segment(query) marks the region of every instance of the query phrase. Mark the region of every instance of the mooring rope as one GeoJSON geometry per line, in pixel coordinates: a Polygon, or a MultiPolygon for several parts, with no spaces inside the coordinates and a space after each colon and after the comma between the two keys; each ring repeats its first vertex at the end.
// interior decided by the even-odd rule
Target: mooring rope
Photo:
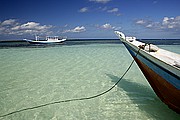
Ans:
{"type": "MultiPolygon", "coordinates": [[[[133,64],[135,60],[133,59],[131,63],[127,69],[117,82],[110,88],[103,92],[96,95],[90,96],[91,97],[76,98],[64,100],[57,101],[44,104],[32,107],[22,109],[11,112],[3,115],[0,115],[1,118],[4,117],[17,113],[29,110],[36,109],[42,107],[49,106],[47,105],[57,104],[65,102],[78,101],[86,100],[95,98],[103,95],[107,93],[113,89],[122,79],[127,73],[129,71],[133,64]]],[[[140,47],[135,56],[136,57],[139,53],[140,47]]]]}

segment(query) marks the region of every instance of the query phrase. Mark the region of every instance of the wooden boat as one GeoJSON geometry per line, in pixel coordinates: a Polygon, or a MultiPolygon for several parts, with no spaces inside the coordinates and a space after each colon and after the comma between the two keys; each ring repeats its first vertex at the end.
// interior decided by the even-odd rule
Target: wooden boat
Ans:
{"type": "Polygon", "coordinates": [[[32,44],[50,44],[61,43],[65,41],[67,40],[65,38],[59,39],[59,37],[57,36],[47,36],[45,40],[41,40],[40,41],[39,36],[35,36],[36,39],[35,40],[25,39],[24,40],[32,44]]]}
{"type": "Polygon", "coordinates": [[[156,94],[164,103],[168,105],[169,108],[180,114],[180,55],[163,49],[161,49],[156,46],[151,44],[147,44],[139,41],[137,41],[135,37],[126,37],[122,32],[116,31],[115,32],[116,36],[117,35],[128,50],[138,65],[144,75],[153,89],[156,94]]]}

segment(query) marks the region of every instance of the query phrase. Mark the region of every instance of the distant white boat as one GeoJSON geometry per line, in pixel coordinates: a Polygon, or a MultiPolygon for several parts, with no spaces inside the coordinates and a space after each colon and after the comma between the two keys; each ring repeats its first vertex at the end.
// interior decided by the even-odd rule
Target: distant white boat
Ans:
{"type": "Polygon", "coordinates": [[[46,39],[44,40],[39,39],[39,36],[35,36],[35,40],[25,39],[24,40],[32,44],[50,44],[61,43],[67,40],[66,39],[66,38],[59,39],[59,37],[57,36],[46,36],[46,39]]]}

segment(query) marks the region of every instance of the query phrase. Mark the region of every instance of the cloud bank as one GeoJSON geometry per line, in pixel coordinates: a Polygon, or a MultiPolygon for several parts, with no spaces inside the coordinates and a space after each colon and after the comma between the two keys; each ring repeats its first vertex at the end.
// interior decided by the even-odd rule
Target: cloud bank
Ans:
{"type": "Polygon", "coordinates": [[[46,34],[51,32],[50,29],[51,28],[54,26],[50,25],[40,25],[40,23],[34,22],[20,23],[15,19],[9,19],[7,20],[6,20],[2,22],[0,22],[0,34],[3,35],[26,35],[30,34],[28,35],[41,34],[46,34]]]}
{"type": "Polygon", "coordinates": [[[142,26],[146,28],[157,30],[165,31],[169,31],[177,33],[180,33],[180,16],[175,16],[177,17],[165,17],[161,20],[163,21],[154,21],[143,19],[137,20],[135,23],[138,25],[142,26]]]}

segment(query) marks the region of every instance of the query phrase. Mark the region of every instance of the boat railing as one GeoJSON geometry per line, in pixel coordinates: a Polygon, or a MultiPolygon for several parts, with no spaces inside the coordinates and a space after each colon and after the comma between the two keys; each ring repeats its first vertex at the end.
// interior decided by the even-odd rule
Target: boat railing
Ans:
{"type": "Polygon", "coordinates": [[[46,36],[46,40],[49,41],[58,41],[59,37],[57,36],[46,36]]]}

